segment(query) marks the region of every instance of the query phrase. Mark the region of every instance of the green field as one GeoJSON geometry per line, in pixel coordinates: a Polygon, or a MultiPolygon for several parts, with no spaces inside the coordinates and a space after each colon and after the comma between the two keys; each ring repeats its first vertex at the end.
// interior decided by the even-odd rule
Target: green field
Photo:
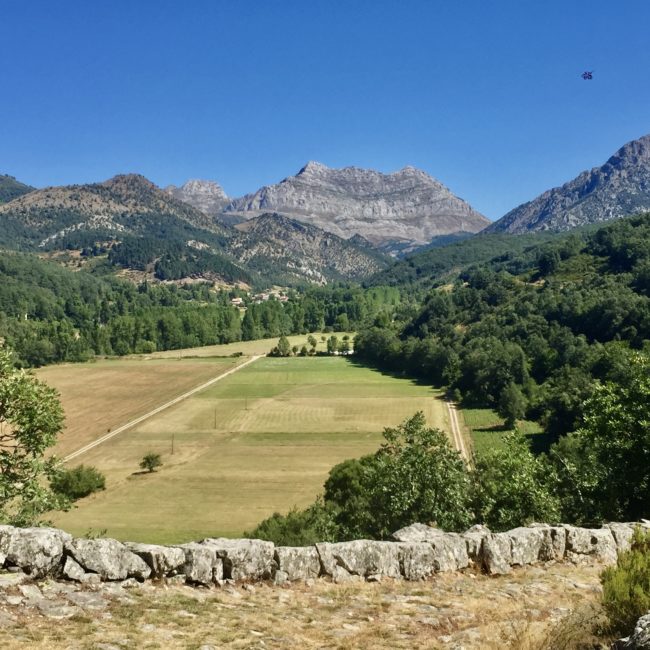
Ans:
{"type": "MultiPolygon", "coordinates": [[[[458,411],[461,413],[471,441],[474,454],[479,455],[486,451],[503,448],[503,438],[513,430],[504,429],[504,419],[491,409],[474,409],[466,408],[458,411]]],[[[532,440],[532,445],[543,436],[542,428],[537,422],[522,420],[517,423],[518,429],[532,440]]]]}
{"type": "Polygon", "coordinates": [[[421,409],[432,426],[448,429],[446,408],[435,389],[368,369],[342,357],[262,358],[203,391],[97,447],[74,461],[96,466],[107,475],[107,490],[82,500],[72,512],[53,514],[54,523],[77,535],[103,531],[116,538],[165,543],[173,543],[217,535],[240,535],[271,513],[309,504],[318,494],[330,468],[342,460],[372,452],[380,444],[382,428],[394,425],[421,409]],[[161,454],[165,465],[152,475],[139,472],[138,462],[150,450],[161,454]]]}
{"type": "MultiPolygon", "coordinates": [[[[193,348],[155,352],[146,357],[159,359],[170,358],[182,358],[228,356],[235,354],[240,354],[247,356],[266,354],[278,343],[278,337],[273,338],[261,339],[193,348]]],[[[313,333],[318,343],[316,349],[320,353],[326,351],[326,344],[323,338],[328,338],[333,335],[341,340],[343,336],[348,335],[352,341],[356,333],[352,332],[335,332],[331,333],[313,333]]],[[[309,349],[307,339],[308,335],[291,335],[287,337],[291,346],[301,347],[306,344],[309,349]]]]}

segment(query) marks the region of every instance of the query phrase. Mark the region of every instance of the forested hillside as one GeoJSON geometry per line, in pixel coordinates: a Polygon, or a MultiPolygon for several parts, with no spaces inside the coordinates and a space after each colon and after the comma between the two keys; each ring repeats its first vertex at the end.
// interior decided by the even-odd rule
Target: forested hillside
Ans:
{"type": "Polygon", "coordinates": [[[32,191],[34,188],[18,181],[13,176],[5,175],[0,175],[0,204],[8,202],[22,195],[32,191]]]}
{"type": "Polygon", "coordinates": [[[441,246],[435,246],[408,256],[394,263],[391,267],[375,275],[367,281],[368,285],[379,285],[427,287],[436,282],[455,275],[466,266],[489,260],[500,255],[516,255],[529,248],[552,239],[554,235],[546,233],[515,236],[504,234],[477,235],[441,246]]]}
{"type": "Polygon", "coordinates": [[[650,213],[614,223],[597,231],[552,240],[517,255],[507,255],[464,269],[454,283],[430,290],[425,302],[411,318],[405,309],[390,322],[376,320],[373,327],[362,330],[355,339],[355,358],[387,370],[450,389],[452,397],[466,406],[496,407],[511,429],[524,417],[541,420],[547,432],[545,449],[533,449],[524,435],[516,430],[506,435],[502,445],[474,455],[471,463],[464,463],[444,432],[428,428],[423,412],[384,432],[384,442],[376,453],[336,465],[330,472],[321,497],[307,508],[266,518],[250,535],[284,544],[303,544],[309,541],[367,538],[387,539],[395,529],[416,521],[432,521],[445,530],[463,530],[470,524],[481,524],[497,531],[536,522],[568,522],[593,525],[608,521],[637,521],[650,515],[650,431],[647,424],[650,384],[650,213]]]}
{"type": "Polygon", "coordinates": [[[389,322],[400,300],[399,290],[380,287],[366,290],[356,287],[313,288],[294,294],[284,304],[273,299],[257,304],[242,291],[215,291],[208,282],[183,285],[142,283],[138,285],[109,276],[99,277],[83,272],[75,272],[28,254],[4,252],[0,259],[0,334],[15,351],[21,364],[35,366],[62,361],[82,361],[94,355],[120,355],[190,347],[334,328],[342,329],[357,328],[372,322],[389,322]],[[243,295],[247,308],[243,321],[241,311],[230,304],[233,295],[243,295]]]}
{"type": "Polygon", "coordinates": [[[391,370],[398,370],[450,388],[463,403],[494,407],[511,420],[525,416],[542,422],[551,439],[575,429],[581,422],[584,401],[592,395],[597,381],[611,379],[624,383],[628,367],[625,351],[629,349],[645,350],[650,336],[650,213],[605,226],[592,234],[576,234],[527,249],[518,255],[510,253],[464,270],[452,287],[432,289],[416,317],[385,327],[375,327],[359,333],[355,346],[359,358],[391,370]]]}

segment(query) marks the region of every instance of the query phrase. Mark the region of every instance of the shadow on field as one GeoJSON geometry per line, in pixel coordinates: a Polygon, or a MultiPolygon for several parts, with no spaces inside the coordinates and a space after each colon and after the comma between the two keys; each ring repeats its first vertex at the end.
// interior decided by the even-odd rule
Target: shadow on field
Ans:
{"type": "Polygon", "coordinates": [[[428,387],[438,390],[441,388],[435,386],[430,382],[423,379],[415,378],[408,375],[406,371],[390,371],[374,365],[360,361],[354,358],[354,355],[344,357],[347,363],[356,366],[354,367],[369,369],[377,372],[385,376],[397,379],[407,380],[415,385],[428,387]]]}

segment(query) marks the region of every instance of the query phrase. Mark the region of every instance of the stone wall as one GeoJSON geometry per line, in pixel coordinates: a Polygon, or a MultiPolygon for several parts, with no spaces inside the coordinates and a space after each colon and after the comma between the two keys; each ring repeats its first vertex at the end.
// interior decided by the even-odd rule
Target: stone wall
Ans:
{"type": "Polygon", "coordinates": [[[54,528],[17,528],[0,525],[0,566],[7,570],[21,570],[37,579],[46,577],[61,578],[84,583],[131,580],[161,580],[198,585],[222,585],[226,581],[250,581],[273,580],[276,584],[322,577],[338,582],[356,579],[374,581],[384,578],[419,580],[439,572],[456,571],[472,568],[494,575],[509,573],[515,567],[547,562],[614,563],[618,553],[628,549],[635,525],[650,530],[650,520],[637,523],[612,523],[597,529],[588,529],[565,525],[535,524],[500,533],[492,533],[484,526],[474,526],[464,533],[447,533],[422,524],[414,524],[393,534],[394,541],[359,540],[337,543],[322,543],[306,547],[282,547],[263,540],[214,538],[192,543],[168,546],[121,542],[111,539],[80,539],[54,528]]]}

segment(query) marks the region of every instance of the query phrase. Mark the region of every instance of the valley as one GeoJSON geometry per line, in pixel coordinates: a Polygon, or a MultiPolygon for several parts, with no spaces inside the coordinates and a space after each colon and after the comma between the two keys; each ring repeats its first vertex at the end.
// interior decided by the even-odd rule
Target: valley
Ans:
{"type": "MultiPolygon", "coordinates": [[[[448,429],[448,415],[438,390],[358,366],[344,357],[264,358],[74,459],[73,462],[94,465],[107,476],[107,489],[78,502],[69,513],[52,514],[54,523],[77,534],[106,529],[107,536],[160,543],[181,542],[216,535],[239,536],[275,511],[284,512],[295,506],[304,507],[320,492],[330,467],[348,458],[355,458],[378,449],[383,427],[397,424],[418,410],[424,411],[431,426],[448,429]],[[137,464],[148,451],[162,454],[163,466],[155,473],[141,473],[137,464]]],[[[46,376],[56,387],[58,378],[75,406],[58,449],[61,452],[72,448],[71,440],[88,440],[84,422],[93,421],[89,414],[111,391],[96,391],[86,380],[85,366],[74,366],[76,371],[68,374],[67,385],[60,380],[66,369],[46,376]],[[77,386],[69,374],[76,374],[77,386]]],[[[205,357],[195,359],[104,362],[108,376],[119,383],[119,374],[115,374],[115,365],[123,365],[123,382],[134,364],[155,376],[160,364],[174,364],[182,374],[201,368],[201,376],[231,368],[236,361],[231,359],[205,357]]],[[[138,401],[138,383],[132,397],[138,401]]]]}

